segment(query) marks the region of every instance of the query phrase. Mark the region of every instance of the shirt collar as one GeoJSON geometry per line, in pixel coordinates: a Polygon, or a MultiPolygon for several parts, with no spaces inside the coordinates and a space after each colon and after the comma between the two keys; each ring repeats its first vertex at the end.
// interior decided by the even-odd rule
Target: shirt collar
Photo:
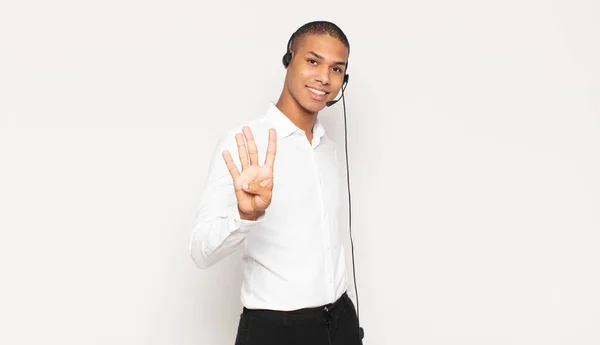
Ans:
{"type": "MultiPolygon", "coordinates": [[[[275,129],[276,129],[278,138],[284,138],[291,135],[296,133],[300,133],[304,134],[304,132],[299,128],[284,114],[277,107],[273,102],[271,102],[267,111],[267,117],[273,121],[275,129]]],[[[313,138],[320,139],[325,133],[325,129],[317,117],[317,118],[313,127],[313,138]]]]}

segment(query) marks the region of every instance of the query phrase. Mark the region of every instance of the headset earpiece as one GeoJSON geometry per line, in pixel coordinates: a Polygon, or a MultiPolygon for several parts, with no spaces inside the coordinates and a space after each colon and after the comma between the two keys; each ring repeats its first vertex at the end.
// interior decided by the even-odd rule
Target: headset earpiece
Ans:
{"type": "Polygon", "coordinates": [[[291,45],[295,34],[294,32],[288,41],[286,48],[286,52],[283,57],[282,60],[282,62],[285,68],[287,68],[291,62],[292,56],[291,49],[291,45]]]}
{"type": "Polygon", "coordinates": [[[288,53],[284,54],[282,61],[285,68],[287,68],[289,65],[291,61],[291,58],[292,56],[290,52],[286,52],[288,53]]]}

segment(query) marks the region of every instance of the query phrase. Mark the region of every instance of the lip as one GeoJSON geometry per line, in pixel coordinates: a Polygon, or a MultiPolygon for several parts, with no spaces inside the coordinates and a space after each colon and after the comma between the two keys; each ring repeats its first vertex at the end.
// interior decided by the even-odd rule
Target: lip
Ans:
{"type": "Polygon", "coordinates": [[[327,94],[331,93],[330,92],[330,91],[316,87],[308,86],[305,87],[310,88],[324,92],[327,94]]]}
{"type": "Polygon", "coordinates": [[[318,101],[324,101],[327,96],[328,96],[330,92],[329,91],[314,87],[307,86],[307,88],[312,99],[318,101]],[[311,88],[317,90],[324,92],[326,93],[324,94],[319,94],[315,93],[310,90],[311,88]]]}

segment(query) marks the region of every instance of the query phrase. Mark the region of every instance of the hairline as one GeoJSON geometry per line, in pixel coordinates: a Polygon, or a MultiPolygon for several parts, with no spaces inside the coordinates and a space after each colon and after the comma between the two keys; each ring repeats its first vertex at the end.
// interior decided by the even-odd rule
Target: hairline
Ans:
{"type": "Polygon", "coordinates": [[[294,38],[291,45],[290,50],[296,52],[297,50],[298,45],[303,42],[303,40],[310,36],[327,36],[331,37],[335,39],[344,45],[348,51],[346,59],[347,60],[349,56],[349,46],[340,38],[334,36],[329,33],[317,33],[305,32],[307,33],[300,34],[300,36],[294,38]]]}

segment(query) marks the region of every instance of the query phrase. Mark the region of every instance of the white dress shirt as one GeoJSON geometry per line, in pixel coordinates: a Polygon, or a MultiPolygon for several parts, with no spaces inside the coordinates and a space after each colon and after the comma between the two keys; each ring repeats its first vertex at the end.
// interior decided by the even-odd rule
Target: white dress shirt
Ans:
{"type": "Polygon", "coordinates": [[[343,188],[336,148],[318,119],[314,125],[312,144],[308,141],[305,132],[292,123],[272,102],[266,114],[246,124],[251,128],[259,153],[259,164],[264,164],[268,140],[268,129],[275,128],[277,132],[277,149],[274,167],[274,182],[272,200],[264,215],[255,221],[241,220],[239,214],[231,176],[222,157],[222,150],[228,149],[241,173],[235,134],[241,131],[242,126],[231,130],[219,140],[214,152],[198,210],[196,222],[191,234],[190,254],[197,267],[207,268],[232,253],[236,248],[241,247],[243,279],[241,289],[241,301],[244,306],[251,309],[292,310],[323,305],[336,301],[347,289],[347,273],[344,250],[339,227],[339,219],[343,188]]]}

